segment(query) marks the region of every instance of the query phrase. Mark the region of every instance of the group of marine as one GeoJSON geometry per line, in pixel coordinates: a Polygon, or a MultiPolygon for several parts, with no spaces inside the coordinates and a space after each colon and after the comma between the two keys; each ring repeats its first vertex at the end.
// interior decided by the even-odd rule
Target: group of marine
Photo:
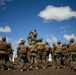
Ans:
{"type": "MultiPolygon", "coordinates": [[[[62,45],[60,40],[58,40],[56,45],[56,43],[51,44],[53,45],[51,48],[48,42],[46,40],[44,44],[42,41],[44,40],[42,38],[38,38],[38,34],[35,28],[34,31],[29,33],[27,37],[28,43],[28,45],[25,44],[25,40],[23,38],[19,43],[19,44],[17,48],[17,66],[19,66],[21,71],[24,71],[26,69],[28,71],[31,69],[35,68],[36,69],[43,68],[41,69],[46,69],[48,66],[49,61],[48,63],[49,55],[50,53],[52,56],[51,66],[55,68],[59,68],[57,69],[64,67],[62,66],[69,67],[70,67],[70,64],[69,63],[71,58],[70,58],[73,53],[76,53],[76,43],[74,42],[74,38],[70,38],[70,42],[68,44],[64,43],[62,45]]],[[[6,37],[2,37],[2,40],[0,40],[0,69],[2,70],[5,69],[5,65],[9,71],[11,68],[12,66],[13,68],[12,61],[9,60],[9,58],[12,58],[13,52],[14,51],[11,46],[11,44],[6,42],[6,37]],[[7,47],[5,48],[3,50],[3,48],[4,47],[7,47]],[[3,46],[3,47],[2,48],[1,46],[3,46]],[[3,51],[4,53],[1,52],[3,51]]],[[[75,57],[75,62],[76,60],[76,55],[75,57]]]]}

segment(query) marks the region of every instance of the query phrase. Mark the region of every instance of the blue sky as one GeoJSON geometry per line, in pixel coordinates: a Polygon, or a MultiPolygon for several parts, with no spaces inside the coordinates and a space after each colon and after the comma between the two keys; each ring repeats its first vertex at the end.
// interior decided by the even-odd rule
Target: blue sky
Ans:
{"type": "Polygon", "coordinates": [[[27,38],[27,36],[29,32],[34,30],[35,29],[37,30],[38,34],[38,38],[42,37],[43,38],[43,42],[48,41],[51,46],[53,42],[57,42],[57,40],[61,40],[63,44],[63,42],[64,42],[68,43],[70,38],[73,37],[75,40],[76,43],[76,0],[0,0],[0,39],[3,36],[7,36],[7,41],[12,43],[12,47],[14,48],[15,52],[18,45],[19,40],[23,38],[26,42],[26,45],[28,45],[27,38]]]}

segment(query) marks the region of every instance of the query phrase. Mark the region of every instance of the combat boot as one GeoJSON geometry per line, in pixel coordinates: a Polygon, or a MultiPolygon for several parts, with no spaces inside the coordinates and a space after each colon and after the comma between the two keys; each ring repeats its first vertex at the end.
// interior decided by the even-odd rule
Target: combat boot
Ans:
{"type": "Polygon", "coordinates": [[[29,69],[26,70],[29,71],[29,69]]]}
{"type": "Polygon", "coordinates": [[[34,68],[38,69],[40,68],[36,67],[34,68]]]}
{"type": "Polygon", "coordinates": [[[4,68],[1,68],[1,70],[4,70],[4,68]]]}
{"type": "Polygon", "coordinates": [[[23,69],[21,69],[21,72],[23,72],[23,69]]]}
{"type": "Polygon", "coordinates": [[[2,67],[1,70],[5,70],[5,67],[2,67]]]}
{"type": "Polygon", "coordinates": [[[8,70],[11,70],[11,68],[8,68],[8,70]]]}
{"type": "Polygon", "coordinates": [[[43,67],[43,69],[46,69],[46,67],[43,67]]]}

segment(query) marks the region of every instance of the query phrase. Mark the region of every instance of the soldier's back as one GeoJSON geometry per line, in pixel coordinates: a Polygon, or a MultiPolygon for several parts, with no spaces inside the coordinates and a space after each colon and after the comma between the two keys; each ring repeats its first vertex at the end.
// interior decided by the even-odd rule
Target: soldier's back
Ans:
{"type": "Polygon", "coordinates": [[[33,32],[33,35],[36,36],[37,36],[37,32],[33,32]]]}
{"type": "Polygon", "coordinates": [[[62,47],[59,45],[57,45],[55,51],[55,53],[61,53],[62,47]]]}
{"type": "Polygon", "coordinates": [[[28,35],[28,39],[31,39],[33,37],[30,35],[28,35]]]}
{"type": "Polygon", "coordinates": [[[44,47],[44,43],[40,42],[39,43],[38,41],[37,46],[38,44],[37,49],[42,50],[44,47]]]}
{"type": "Polygon", "coordinates": [[[20,48],[19,53],[26,53],[27,51],[27,47],[24,45],[20,45],[20,48]]]}
{"type": "Polygon", "coordinates": [[[76,53],[76,44],[75,43],[71,43],[69,47],[70,52],[71,51],[75,51],[76,53]]]}
{"type": "Polygon", "coordinates": [[[68,50],[67,46],[63,46],[62,49],[62,53],[63,55],[67,55],[68,51],[68,50]]]}
{"type": "Polygon", "coordinates": [[[46,44],[45,46],[44,46],[46,51],[49,51],[50,50],[50,46],[46,44]]]}
{"type": "Polygon", "coordinates": [[[0,42],[0,50],[6,50],[7,48],[7,42],[1,41],[0,42]]]}

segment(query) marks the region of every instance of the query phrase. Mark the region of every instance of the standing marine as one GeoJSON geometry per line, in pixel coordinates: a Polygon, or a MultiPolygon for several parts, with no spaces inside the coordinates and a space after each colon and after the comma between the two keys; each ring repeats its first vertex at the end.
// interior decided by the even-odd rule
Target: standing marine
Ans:
{"type": "Polygon", "coordinates": [[[21,71],[22,71],[26,68],[28,70],[30,69],[28,69],[27,56],[27,46],[25,44],[25,40],[21,40],[21,45],[18,47],[19,51],[20,63],[21,71]]]}

